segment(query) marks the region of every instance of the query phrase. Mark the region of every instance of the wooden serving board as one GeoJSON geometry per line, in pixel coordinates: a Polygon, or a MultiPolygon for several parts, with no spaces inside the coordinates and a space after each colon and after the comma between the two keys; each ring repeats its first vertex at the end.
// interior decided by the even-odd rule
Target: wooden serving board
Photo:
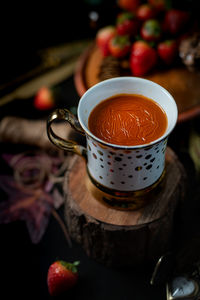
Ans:
{"type": "Polygon", "coordinates": [[[185,192],[185,172],[183,167],[174,153],[170,148],[167,148],[166,157],[166,172],[161,187],[154,196],[154,199],[138,210],[122,210],[116,209],[101,201],[94,198],[87,184],[88,179],[87,175],[85,162],[81,157],[77,157],[76,161],[70,171],[66,174],[64,183],[65,205],[65,214],[66,220],[70,234],[78,243],[81,243],[87,254],[98,261],[107,265],[115,265],[119,266],[134,265],[155,260],[169,249],[174,221],[174,214],[178,203],[183,200],[185,192]]]}
{"type": "MultiPolygon", "coordinates": [[[[171,93],[175,100],[177,104],[179,113],[178,122],[186,121],[200,115],[200,72],[191,72],[187,70],[185,66],[180,66],[160,71],[156,70],[143,78],[145,78],[153,81],[159,84],[165,88],[171,93]]],[[[75,77],[75,82],[76,88],[80,96],[82,96],[88,88],[99,82],[99,77],[98,77],[100,66],[102,62],[103,58],[99,50],[95,45],[91,45],[87,50],[80,58],[76,68],[75,77]]]]}

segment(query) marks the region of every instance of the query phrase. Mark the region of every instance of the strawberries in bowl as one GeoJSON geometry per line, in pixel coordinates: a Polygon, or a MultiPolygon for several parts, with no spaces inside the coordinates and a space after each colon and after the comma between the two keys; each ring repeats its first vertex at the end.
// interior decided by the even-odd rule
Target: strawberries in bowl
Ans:
{"type": "Polygon", "coordinates": [[[189,20],[189,14],[188,12],[176,9],[170,9],[172,10],[168,10],[165,15],[164,24],[163,26],[166,32],[170,33],[172,35],[176,35],[181,33],[182,32],[183,34],[183,31],[189,20]]]}
{"type": "Polygon", "coordinates": [[[152,19],[145,21],[141,29],[141,35],[144,40],[149,41],[156,41],[160,39],[161,35],[161,27],[159,22],[155,19],[152,19]]]}
{"type": "Polygon", "coordinates": [[[177,8],[173,8],[169,1],[163,0],[116,0],[120,10],[122,11],[117,14],[114,25],[102,28],[97,32],[96,41],[99,48],[103,56],[109,56],[117,58],[126,76],[129,72],[134,76],[143,76],[155,68],[163,68],[161,69],[172,67],[174,63],[179,62],[178,57],[178,45],[184,33],[187,35],[196,24],[196,21],[191,19],[189,12],[177,8]]]}
{"type": "Polygon", "coordinates": [[[141,0],[118,0],[117,2],[119,7],[124,10],[131,11],[135,11],[140,4],[141,0]]]}
{"type": "Polygon", "coordinates": [[[119,35],[133,35],[137,34],[139,26],[139,24],[138,20],[133,13],[129,12],[124,12],[119,15],[118,15],[117,19],[117,23],[116,28],[118,36],[119,35]]]}
{"type": "Polygon", "coordinates": [[[96,39],[96,43],[100,50],[103,56],[108,56],[110,53],[108,44],[112,37],[116,35],[116,30],[114,26],[107,26],[102,28],[97,32],[96,39]]]}
{"type": "Polygon", "coordinates": [[[130,57],[130,65],[131,71],[134,76],[142,76],[149,72],[156,64],[157,60],[157,55],[156,50],[149,45],[149,44],[144,41],[137,41],[133,44],[130,57]]]}
{"type": "Polygon", "coordinates": [[[142,5],[138,7],[137,12],[137,18],[142,21],[146,21],[146,20],[154,18],[156,14],[156,12],[154,8],[154,7],[147,3],[148,4],[142,4],[142,5]]]}
{"type": "Polygon", "coordinates": [[[154,8],[155,9],[158,11],[162,11],[166,9],[166,5],[167,1],[165,0],[148,0],[148,3],[152,5],[154,8]]]}
{"type": "Polygon", "coordinates": [[[167,40],[159,43],[157,48],[158,52],[158,54],[160,58],[164,63],[168,65],[172,64],[176,57],[178,53],[178,49],[177,42],[174,40],[167,40]]]}
{"type": "Polygon", "coordinates": [[[112,56],[119,58],[126,56],[129,53],[131,46],[130,40],[128,36],[126,35],[123,36],[119,35],[115,35],[109,42],[109,50],[112,56]]]}

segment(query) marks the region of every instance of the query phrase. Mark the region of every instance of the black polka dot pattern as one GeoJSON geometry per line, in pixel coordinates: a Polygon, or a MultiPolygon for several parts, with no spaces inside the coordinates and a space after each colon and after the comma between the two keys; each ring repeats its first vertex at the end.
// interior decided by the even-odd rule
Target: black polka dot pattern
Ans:
{"type": "Polygon", "coordinates": [[[152,164],[148,164],[150,165],[147,165],[146,169],[148,170],[152,168],[152,164]]]}
{"type": "Polygon", "coordinates": [[[137,166],[135,169],[136,171],[140,171],[142,168],[142,166],[137,166]]]}
{"type": "Polygon", "coordinates": [[[94,179],[95,178],[101,184],[110,188],[118,190],[131,190],[141,189],[151,185],[161,176],[165,163],[165,159],[166,141],[163,141],[158,144],[144,148],[129,150],[124,150],[117,148],[112,149],[108,147],[102,146],[94,141],[93,142],[91,137],[91,141],[88,141],[88,169],[94,179]]]}
{"type": "Polygon", "coordinates": [[[97,157],[95,153],[92,153],[93,156],[96,160],[97,158],[97,157]]]}
{"type": "Polygon", "coordinates": [[[103,152],[99,150],[97,150],[98,154],[101,154],[99,155],[103,156],[103,152]]]}
{"type": "Polygon", "coordinates": [[[118,161],[122,161],[122,158],[118,157],[115,157],[115,160],[118,161]]]}

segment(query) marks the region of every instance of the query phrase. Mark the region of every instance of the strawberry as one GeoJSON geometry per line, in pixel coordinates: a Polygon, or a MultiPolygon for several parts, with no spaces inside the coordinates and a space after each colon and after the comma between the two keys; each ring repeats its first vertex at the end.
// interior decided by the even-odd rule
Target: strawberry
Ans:
{"type": "Polygon", "coordinates": [[[146,21],[145,21],[141,28],[141,29],[140,33],[142,38],[147,41],[157,41],[161,36],[161,27],[159,21],[155,19],[150,19],[146,21]]]}
{"type": "Polygon", "coordinates": [[[73,263],[68,263],[64,261],[60,260],[59,260],[50,265],[49,270],[48,268],[47,281],[48,289],[51,296],[57,296],[65,292],[71,288],[77,283],[78,277],[77,267],[80,263],[77,261],[73,263]]]}
{"type": "Polygon", "coordinates": [[[150,46],[147,42],[143,41],[137,41],[133,43],[131,51],[130,60],[130,67],[133,75],[137,76],[141,76],[146,74],[147,73],[156,65],[157,59],[157,53],[155,49],[150,46]]]}
{"type": "Polygon", "coordinates": [[[109,49],[112,56],[119,58],[124,57],[130,51],[131,45],[129,38],[127,35],[122,36],[118,35],[116,35],[110,40],[109,45],[109,49]]]}
{"type": "Polygon", "coordinates": [[[152,5],[157,11],[161,11],[165,9],[166,7],[166,0],[148,0],[148,3],[152,5]]]}
{"type": "Polygon", "coordinates": [[[52,91],[48,88],[44,86],[39,89],[35,96],[33,104],[36,109],[41,110],[47,110],[53,108],[55,106],[55,102],[52,91]]]}
{"type": "Polygon", "coordinates": [[[110,54],[108,46],[110,39],[116,34],[116,30],[114,26],[108,26],[101,28],[97,33],[96,37],[96,41],[97,45],[99,48],[103,56],[108,56],[110,54]]]}
{"type": "Polygon", "coordinates": [[[140,4],[140,0],[118,0],[118,6],[123,9],[126,10],[131,11],[135,11],[140,4]]]}
{"type": "Polygon", "coordinates": [[[157,47],[158,54],[161,59],[164,63],[168,65],[172,64],[172,63],[176,57],[178,52],[178,49],[177,44],[175,40],[167,40],[163,42],[160,42],[157,47]]]}
{"type": "Polygon", "coordinates": [[[147,3],[145,4],[143,4],[138,7],[136,15],[137,15],[138,19],[142,21],[146,21],[146,20],[154,18],[154,17],[156,13],[156,12],[152,5],[151,5],[147,3]]]}
{"type": "Polygon", "coordinates": [[[120,14],[119,14],[117,18],[117,23],[116,28],[118,36],[119,35],[134,35],[137,33],[139,24],[138,21],[133,14],[134,13],[128,12],[124,12],[120,14]]]}
{"type": "Polygon", "coordinates": [[[165,15],[163,27],[165,31],[173,35],[176,35],[182,32],[185,28],[189,20],[189,13],[185,11],[183,11],[176,9],[171,9],[167,11],[165,15]]]}

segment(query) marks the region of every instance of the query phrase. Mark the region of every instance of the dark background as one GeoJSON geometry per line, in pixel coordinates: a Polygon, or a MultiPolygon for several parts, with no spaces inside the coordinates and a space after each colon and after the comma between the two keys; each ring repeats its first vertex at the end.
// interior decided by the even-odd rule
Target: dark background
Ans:
{"type": "MultiPolygon", "coordinates": [[[[23,221],[0,226],[1,283],[0,298],[3,294],[4,299],[50,299],[47,289],[46,278],[49,265],[58,258],[70,261],[80,260],[80,279],[76,288],[60,299],[85,299],[100,300],[104,299],[127,300],[131,299],[140,300],[152,299],[165,300],[165,286],[153,287],[149,284],[152,268],[148,269],[142,267],[138,269],[131,268],[124,270],[113,268],[108,268],[88,258],[80,246],[73,242],[73,248],[69,248],[62,232],[55,220],[51,217],[47,230],[41,242],[37,246],[31,243],[27,230],[23,221]]],[[[38,50],[63,43],[86,38],[94,38],[97,28],[113,22],[116,9],[116,1],[108,0],[100,1],[74,0],[63,2],[55,1],[51,3],[37,2],[13,3],[9,2],[0,4],[0,84],[5,83],[28,71],[39,63],[38,50]],[[93,10],[98,11],[100,18],[96,28],[91,28],[88,13],[93,10]]],[[[178,152],[179,157],[187,168],[187,172],[191,181],[194,170],[192,163],[185,153],[180,151],[180,146],[186,143],[179,134],[183,132],[186,140],[188,125],[182,125],[172,137],[169,142],[178,152]]],[[[64,83],[64,87],[69,94],[74,104],[78,103],[79,97],[74,86],[73,76],[64,83]]],[[[180,1],[174,1],[174,6],[191,9],[198,16],[198,1],[180,1]]],[[[1,108],[1,113],[6,115],[8,111],[15,113],[15,104],[9,104],[9,106],[1,108]]],[[[26,106],[22,106],[21,111],[26,115],[26,106]]],[[[63,209],[59,209],[59,213],[63,218],[63,209]]]]}
{"type": "Polygon", "coordinates": [[[12,5],[9,3],[1,5],[0,10],[0,21],[1,45],[0,50],[1,80],[6,81],[28,70],[39,62],[37,54],[38,50],[52,46],[61,44],[76,40],[95,37],[96,29],[91,29],[89,17],[89,13],[94,10],[99,12],[100,16],[98,23],[99,27],[105,24],[110,24],[111,20],[114,16],[112,7],[116,7],[115,2],[111,0],[107,1],[98,0],[94,1],[80,0],[75,1],[55,2],[45,4],[45,2],[36,3],[32,1],[22,5],[19,3],[12,5]]]}
{"type": "MultiPolygon", "coordinates": [[[[74,0],[64,2],[60,1],[47,3],[42,1],[38,2],[30,1],[22,4],[21,2],[14,3],[6,2],[0,5],[0,83],[8,81],[28,70],[39,63],[39,59],[37,55],[37,51],[44,48],[80,39],[94,37],[97,29],[105,25],[113,24],[115,19],[117,10],[116,0],[74,0]],[[95,11],[99,13],[99,18],[95,28],[91,26],[89,15],[90,11],[95,11]]],[[[192,13],[198,16],[200,4],[198,0],[171,0],[173,6],[192,11],[192,13]]]]}

